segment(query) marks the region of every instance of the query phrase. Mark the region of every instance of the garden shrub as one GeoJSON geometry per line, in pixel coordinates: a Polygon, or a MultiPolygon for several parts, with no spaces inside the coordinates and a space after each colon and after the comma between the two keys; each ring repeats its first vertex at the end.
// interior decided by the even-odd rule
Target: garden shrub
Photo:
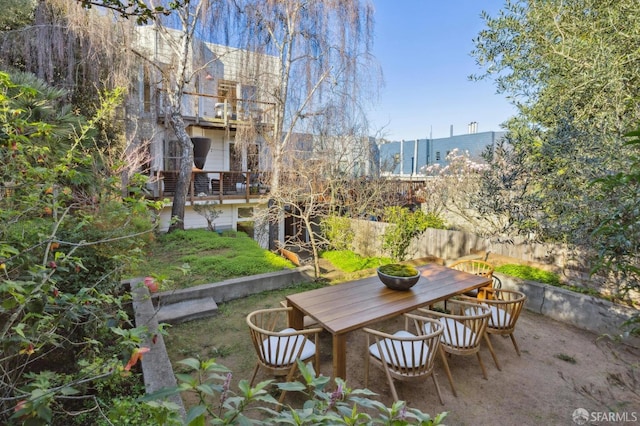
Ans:
{"type": "Polygon", "coordinates": [[[444,220],[434,213],[430,213],[426,214],[420,210],[412,211],[408,208],[395,206],[385,208],[383,221],[387,222],[388,224],[383,235],[383,248],[388,251],[393,259],[401,261],[406,259],[408,254],[407,251],[413,239],[425,232],[427,228],[444,229],[445,225],[444,220]]]}
{"type": "MultiPolygon", "coordinates": [[[[123,368],[127,358],[136,351],[147,330],[132,327],[128,295],[119,282],[120,274],[145,244],[153,229],[148,203],[142,199],[122,199],[114,184],[120,177],[100,163],[102,155],[95,147],[93,122],[77,115],[65,101],[65,91],[52,89],[32,75],[0,73],[0,121],[4,124],[0,136],[0,192],[0,325],[0,424],[55,425],[93,424],[102,411],[107,411],[115,389],[126,392],[140,383],[140,378],[123,368]],[[85,413],[82,419],[74,413],[85,413]]],[[[113,94],[105,93],[107,103],[115,107],[118,103],[113,94]]],[[[107,108],[98,108],[98,116],[111,113],[107,108]]]]}
{"type": "MultiPolygon", "coordinates": [[[[212,424],[229,425],[246,424],[280,425],[284,424],[301,425],[367,425],[378,424],[399,426],[412,425],[434,426],[440,424],[448,413],[444,412],[433,417],[417,409],[408,407],[404,401],[397,401],[390,408],[371,398],[376,394],[366,389],[350,389],[342,379],[335,379],[335,388],[331,388],[329,376],[317,376],[311,364],[305,364],[298,360],[298,368],[303,381],[280,383],[268,380],[259,383],[254,387],[250,387],[248,381],[243,379],[239,381],[237,395],[230,387],[232,372],[212,359],[206,360],[190,358],[178,362],[185,368],[185,373],[177,375],[179,386],[163,389],[140,399],[148,404],[160,404],[167,396],[181,394],[191,394],[199,403],[188,410],[185,424],[203,425],[208,418],[212,424]],[[307,398],[302,408],[280,405],[267,388],[273,383],[280,389],[289,392],[303,392],[307,398]],[[263,413],[260,420],[250,417],[255,412],[263,413]]],[[[156,412],[156,424],[164,424],[167,412],[156,412]]]]}
{"type": "Polygon", "coordinates": [[[343,216],[331,215],[322,219],[321,224],[321,232],[329,243],[330,249],[339,251],[352,249],[352,245],[355,235],[351,227],[351,219],[343,216]]]}

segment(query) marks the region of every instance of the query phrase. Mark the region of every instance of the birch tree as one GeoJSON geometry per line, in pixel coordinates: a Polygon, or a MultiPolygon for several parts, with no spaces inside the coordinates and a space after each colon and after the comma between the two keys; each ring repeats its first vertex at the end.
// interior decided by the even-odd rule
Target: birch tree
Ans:
{"type": "MultiPolygon", "coordinates": [[[[158,15],[153,24],[165,47],[162,58],[152,58],[152,64],[161,76],[164,95],[163,99],[164,113],[170,128],[178,141],[180,162],[171,213],[172,219],[169,230],[184,229],[185,206],[190,182],[193,163],[193,146],[183,116],[182,100],[198,69],[193,66],[194,42],[198,39],[204,39],[204,30],[211,37],[217,24],[219,15],[225,8],[225,2],[202,0],[196,1],[184,0],[181,6],[174,9],[168,16],[158,15]]],[[[149,3],[154,8],[163,6],[162,2],[153,1],[149,3]]],[[[143,53],[142,58],[148,58],[143,53]]]]}
{"type": "MultiPolygon", "coordinates": [[[[239,31],[240,44],[249,51],[275,55],[279,66],[265,95],[272,101],[274,106],[271,112],[273,127],[267,132],[262,132],[261,137],[265,141],[271,175],[270,186],[272,216],[277,217],[283,209],[283,204],[295,204],[296,200],[283,196],[283,177],[294,162],[288,155],[287,147],[291,145],[295,134],[311,127],[309,119],[323,120],[326,128],[338,128],[343,135],[349,133],[349,126],[335,126],[339,123],[367,122],[361,112],[362,96],[376,90],[377,75],[366,75],[365,71],[375,70],[371,55],[373,23],[373,7],[367,2],[359,1],[291,0],[277,1],[233,0],[237,14],[234,25],[239,31]]],[[[252,141],[252,134],[238,134],[235,139],[238,144],[252,141]]]]}
{"type": "Polygon", "coordinates": [[[167,6],[159,5],[151,7],[142,0],[77,0],[84,7],[89,9],[95,6],[111,10],[115,12],[121,17],[128,19],[135,18],[138,24],[145,24],[156,19],[158,16],[169,15],[174,10],[179,9],[185,5],[189,1],[179,0],[173,0],[167,6]]]}

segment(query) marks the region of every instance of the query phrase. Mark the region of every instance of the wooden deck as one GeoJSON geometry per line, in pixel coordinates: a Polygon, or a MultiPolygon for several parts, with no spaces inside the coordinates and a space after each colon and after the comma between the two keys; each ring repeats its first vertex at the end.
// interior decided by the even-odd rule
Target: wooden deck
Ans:
{"type": "MultiPolygon", "coordinates": [[[[268,191],[268,187],[264,182],[264,174],[238,171],[193,170],[187,199],[192,203],[198,200],[243,200],[247,202],[263,198],[268,191]]],[[[158,171],[153,179],[154,191],[157,199],[171,198],[174,194],[178,175],[178,171],[158,171]]]]}

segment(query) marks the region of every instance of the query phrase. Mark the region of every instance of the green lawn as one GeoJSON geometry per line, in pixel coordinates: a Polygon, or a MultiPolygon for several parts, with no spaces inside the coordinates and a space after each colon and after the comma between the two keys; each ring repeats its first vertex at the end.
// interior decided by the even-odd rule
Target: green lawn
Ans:
{"type": "MultiPolygon", "coordinates": [[[[152,276],[159,282],[161,291],[191,287],[197,285],[217,282],[228,279],[276,271],[296,267],[290,261],[268,250],[263,249],[252,239],[242,232],[228,231],[219,233],[201,229],[193,229],[160,235],[147,249],[143,261],[132,266],[128,275],[136,277],[152,276]]],[[[392,259],[384,257],[364,258],[350,251],[324,251],[321,256],[331,262],[333,266],[345,273],[343,279],[355,279],[360,277],[357,273],[371,270],[381,265],[392,263],[392,259]]]]}
{"type": "Polygon", "coordinates": [[[278,255],[262,248],[252,239],[242,232],[226,231],[220,234],[206,230],[205,229],[178,231],[160,235],[148,249],[143,262],[134,266],[130,272],[130,276],[153,276],[160,282],[162,291],[221,281],[227,279],[276,271],[295,267],[292,263],[278,255]]]}
{"type": "Polygon", "coordinates": [[[557,274],[527,265],[515,264],[506,264],[495,268],[495,272],[498,272],[523,279],[552,285],[556,286],[560,285],[560,278],[557,274]]]}
{"type": "Polygon", "coordinates": [[[343,250],[338,251],[326,251],[321,254],[321,257],[330,261],[335,266],[345,272],[353,272],[378,267],[382,265],[391,263],[394,261],[390,258],[382,257],[370,257],[364,258],[351,251],[343,250]]]}

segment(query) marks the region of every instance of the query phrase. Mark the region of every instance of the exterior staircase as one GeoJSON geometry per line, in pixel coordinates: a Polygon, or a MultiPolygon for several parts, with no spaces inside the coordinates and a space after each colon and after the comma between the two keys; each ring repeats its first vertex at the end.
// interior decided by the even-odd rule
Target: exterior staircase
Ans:
{"type": "Polygon", "coordinates": [[[157,311],[156,316],[158,323],[165,323],[174,324],[217,315],[218,307],[212,296],[202,298],[187,300],[179,302],[160,305],[157,311]]]}

